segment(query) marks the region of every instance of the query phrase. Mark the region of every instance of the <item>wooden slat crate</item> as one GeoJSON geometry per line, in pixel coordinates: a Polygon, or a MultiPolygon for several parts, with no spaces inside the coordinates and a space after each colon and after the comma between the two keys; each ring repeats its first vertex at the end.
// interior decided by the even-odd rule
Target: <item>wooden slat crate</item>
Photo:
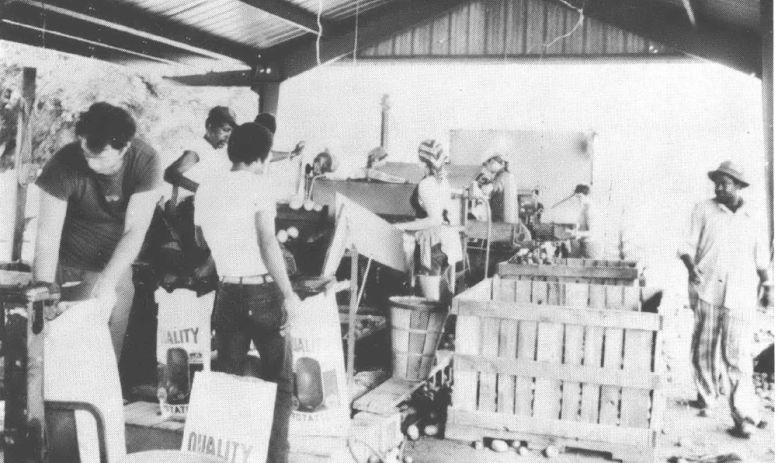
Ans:
{"type": "Polygon", "coordinates": [[[499,263],[497,273],[501,276],[533,281],[550,281],[595,284],[593,283],[631,286],[637,284],[639,276],[638,262],[634,261],[618,260],[604,260],[565,258],[554,258],[551,264],[528,264],[520,263],[516,255],[507,261],[499,263]]]}
{"type": "Polygon", "coordinates": [[[477,440],[487,437],[526,441],[532,447],[541,448],[553,442],[560,446],[609,452],[615,460],[653,462],[664,406],[664,370],[658,348],[661,344],[662,318],[659,314],[639,312],[639,288],[633,287],[531,281],[496,278],[484,281],[454,298],[452,311],[457,317],[453,396],[446,429],[446,438],[477,440]]]}

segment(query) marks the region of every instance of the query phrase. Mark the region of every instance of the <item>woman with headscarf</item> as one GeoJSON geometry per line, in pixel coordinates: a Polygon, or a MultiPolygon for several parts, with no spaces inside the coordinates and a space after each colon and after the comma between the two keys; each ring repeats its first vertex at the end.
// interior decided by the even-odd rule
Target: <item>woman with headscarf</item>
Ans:
{"type": "Polygon", "coordinates": [[[454,229],[449,227],[449,211],[452,207],[451,188],[448,179],[445,165],[449,162],[449,157],[440,144],[434,140],[426,140],[418,147],[418,155],[426,169],[425,177],[421,180],[409,199],[416,215],[416,220],[396,225],[402,230],[415,233],[417,245],[417,272],[423,275],[441,275],[446,264],[452,265],[463,258],[458,234],[454,229]]]}

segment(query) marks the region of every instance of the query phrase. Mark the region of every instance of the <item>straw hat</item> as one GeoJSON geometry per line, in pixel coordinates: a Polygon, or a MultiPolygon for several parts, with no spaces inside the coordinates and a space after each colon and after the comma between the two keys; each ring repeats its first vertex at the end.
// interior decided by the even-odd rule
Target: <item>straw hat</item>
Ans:
{"type": "Polygon", "coordinates": [[[740,183],[745,187],[749,186],[750,184],[747,180],[743,169],[739,166],[730,161],[726,161],[721,163],[719,167],[716,170],[708,172],[708,177],[712,180],[714,180],[715,176],[722,174],[729,176],[736,181],[740,183]]]}

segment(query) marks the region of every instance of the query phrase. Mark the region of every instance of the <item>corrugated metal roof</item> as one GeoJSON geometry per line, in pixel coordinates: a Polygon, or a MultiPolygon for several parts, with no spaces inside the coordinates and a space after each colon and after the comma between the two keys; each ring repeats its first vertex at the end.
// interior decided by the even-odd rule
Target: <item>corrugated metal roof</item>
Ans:
{"type": "Polygon", "coordinates": [[[504,58],[571,57],[584,58],[617,56],[645,58],[658,55],[678,57],[679,53],[662,45],[585,16],[579,24],[579,13],[550,2],[539,0],[484,0],[457,8],[438,18],[421,23],[410,29],[397,32],[394,36],[360,51],[360,58],[426,58],[461,57],[504,58]]]}
{"type": "Polygon", "coordinates": [[[753,72],[761,68],[758,46],[761,27],[760,0],[601,0],[587,4],[585,0],[547,0],[544,7],[528,1],[526,11],[514,11],[524,0],[333,0],[47,0],[0,0],[2,11],[0,37],[25,43],[45,43],[46,34],[59,33],[64,38],[57,41],[63,51],[90,56],[97,54],[93,48],[102,46],[108,60],[137,56],[151,61],[189,64],[191,57],[200,63],[205,57],[208,70],[217,68],[208,62],[231,61],[235,64],[253,63],[266,50],[283,61],[287,54],[311,45],[305,40],[283,47],[288,42],[315,33],[319,14],[323,26],[340,54],[356,15],[364,15],[370,30],[382,30],[362,56],[450,55],[454,56],[538,54],[544,55],[577,53],[583,55],[602,48],[602,54],[612,55],[653,49],[644,36],[658,42],[668,39],[670,45],[697,56],[709,54],[722,62],[753,72]],[[592,17],[632,33],[610,31],[591,21],[565,39],[547,43],[542,39],[564,35],[578,19],[569,2],[593,13],[592,17]],[[484,34],[441,33],[450,29],[456,31],[473,21],[484,24],[484,34]],[[506,17],[525,20],[524,33],[519,34],[495,12],[503,10],[506,17]],[[684,25],[686,2],[703,24],[700,28],[684,25]],[[435,10],[443,19],[419,16],[420,12],[442,4],[450,4],[453,11],[435,10]],[[379,16],[374,12],[383,6],[391,13],[379,16]],[[419,22],[432,21],[429,27],[414,28],[419,22]],[[400,22],[392,15],[394,11],[402,12],[400,22]],[[496,2],[504,6],[498,10],[489,6],[496,2]]]}
{"type": "Polygon", "coordinates": [[[298,36],[303,35],[304,31],[280,19],[273,15],[237,0],[122,0],[147,12],[169,21],[210,33],[242,44],[261,49],[269,47],[298,36]]]}
{"type": "MultiPolygon", "coordinates": [[[[354,16],[358,10],[361,13],[392,2],[394,0],[321,0],[322,10],[322,16],[327,19],[336,21],[348,18],[354,16]]],[[[314,13],[318,13],[319,9],[320,0],[295,0],[294,3],[303,8],[314,13]]]]}
{"type": "MultiPolygon", "coordinates": [[[[238,0],[121,0],[146,12],[160,17],[166,20],[226,38],[245,45],[261,49],[268,48],[303,35],[309,32],[265,11],[238,0]]],[[[358,11],[362,13],[389,3],[395,0],[294,0],[289,3],[309,12],[313,15],[318,15],[321,6],[321,20],[333,22],[340,21],[354,16],[358,11]]]]}

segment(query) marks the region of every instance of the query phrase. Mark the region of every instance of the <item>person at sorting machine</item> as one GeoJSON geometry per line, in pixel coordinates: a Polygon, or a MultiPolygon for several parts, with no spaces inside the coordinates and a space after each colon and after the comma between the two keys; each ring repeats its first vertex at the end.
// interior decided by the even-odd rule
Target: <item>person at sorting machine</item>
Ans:
{"type": "Polygon", "coordinates": [[[194,230],[194,206],[193,195],[205,179],[219,172],[227,171],[232,167],[225,150],[231,133],[237,125],[234,112],[226,106],[215,106],[209,112],[205,122],[205,131],[203,135],[190,142],[180,157],[165,169],[164,180],[173,186],[172,194],[164,209],[157,212],[152,225],[152,230],[171,227],[181,251],[174,256],[160,256],[171,253],[170,247],[155,255],[147,252],[158,248],[161,243],[147,243],[142,258],[153,263],[158,274],[165,275],[162,283],[167,287],[189,287],[199,292],[209,292],[214,289],[215,279],[215,268],[208,249],[202,249],[197,246],[194,230]]]}
{"type": "Polygon", "coordinates": [[[481,189],[489,199],[492,221],[516,224],[519,223],[518,194],[516,178],[508,169],[508,163],[501,154],[494,154],[485,161],[483,165],[491,175],[491,180],[481,187],[481,189]]]}
{"type": "Polygon", "coordinates": [[[245,371],[246,356],[252,340],[260,355],[260,378],[277,383],[277,393],[267,461],[271,463],[286,463],[289,451],[288,434],[293,392],[291,345],[286,329],[290,314],[294,314],[300,302],[287,275],[275,228],[276,206],[272,180],[268,176],[269,155],[273,139],[271,132],[264,127],[254,123],[248,123],[235,128],[228,146],[228,155],[233,164],[232,170],[220,172],[204,181],[195,196],[195,222],[198,227],[198,236],[207,242],[212,252],[220,279],[213,319],[218,348],[218,363],[226,373],[241,374],[245,371]]]}
{"type": "Polygon", "coordinates": [[[334,156],[326,149],[322,152],[321,152],[315,156],[311,164],[306,165],[304,173],[305,198],[309,198],[311,195],[314,181],[318,178],[326,178],[328,175],[336,170],[336,161],[334,156]]]}
{"type": "Polygon", "coordinates": [[[206,177],[215,173],[229,170],[231,166],[225,150],[232,131],[237,125],[234,112],[226,106],[216,106],[210,110],[205,121],[205,132],[202,137],[193,140],[178,159],[165,169],[164,180],[174,186],[173,202],[172,207],[176,207],[179,193],[177,188],[182,188],[190,194],[197,191],[198,186],[206,177]]]}
{"type": "Polygon", "coordinates": [[[407,179],[380,171],[379,168],[386,164],[389,154],[383,147],[376,147],[368,152],[367,163],[365,167],[358,169],[349,176],[349,180],[368,181],[372,181],[388,183],[408,183],[407,179]]]}
{"type": "Polygon", "coordinates": [[[416,266],[417,273],[425,275],[441,275],[447,264],[452,264],[461,259],[461,245],[458,234],[449,227],[449,211],[452,207],[451,189],[447,176],[446,164],[450,161],[448,154],[436,140],[426,140],[419,145],[418,154],[420,161],[425,165],[426,173],[412,193],[410,201],[417,217],[414,221],[395,224],[402,230],[415,233],[417,243],[416,266]]]}
{"type": "Polygon", "coordinates": [[[598,259],[602,259],[603,249],[602,244],[598,238],[598,225],[595,212],[595,208],[590,197],[590,188],[588,185],[578,184],[574,191],[574,196],[578,203],[579,210],[577,220],[577,228],[571,241],[571,251],[569,257],[575,258],[598,259]]]}

